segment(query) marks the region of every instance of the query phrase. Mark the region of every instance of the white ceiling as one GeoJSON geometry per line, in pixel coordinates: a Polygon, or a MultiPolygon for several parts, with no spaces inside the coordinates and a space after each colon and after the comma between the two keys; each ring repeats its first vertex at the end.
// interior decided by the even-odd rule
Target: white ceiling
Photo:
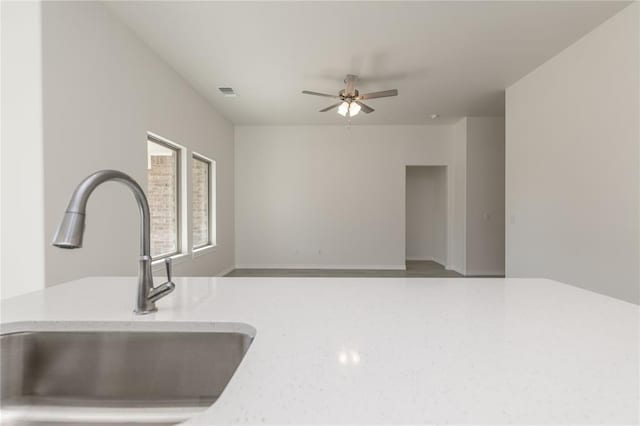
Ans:
{"type": "Polygon", "coordinates": [[[318,109],[332,104],[331,99],[301,95],[304,89],[335,94],[344,86],[342,81],[347,73],[360,74],[360,93],[397,88],[399,97],[372,100],[367,103],[377,110],[369,115],[361,114],[353,119],[353,124],[418,124],[450,121],[465,115],[504,115],[504,89],[624,7],[628,2],[606,1],[583,1],[367,2],[128,2],[108,2],[107,5],[213,104],[216,109],[235,124],[340,124],[346,120],[334,112],[318,113],[318,109]],[[232,86],[239,96],[227,99],[216,89],[221,86],[232,86]],[[430,120],[431,113],[441,114],[440,120],[430,120]]]}

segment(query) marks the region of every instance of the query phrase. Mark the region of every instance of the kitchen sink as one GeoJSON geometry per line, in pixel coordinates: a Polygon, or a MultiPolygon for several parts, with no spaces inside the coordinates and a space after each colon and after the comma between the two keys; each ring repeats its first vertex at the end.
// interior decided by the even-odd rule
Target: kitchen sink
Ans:
{"type": "Polygon", "coordinates": [[[229,382],[252,342],[255,331],[252,327],[239,324],[230,331],[205,331],[125,330],[27,331],[11,332],[0,335],[1,390],[0,399],[0,425],[80,425],[167,425],[179,423],[206,409],[218,399],[229,382]]]}

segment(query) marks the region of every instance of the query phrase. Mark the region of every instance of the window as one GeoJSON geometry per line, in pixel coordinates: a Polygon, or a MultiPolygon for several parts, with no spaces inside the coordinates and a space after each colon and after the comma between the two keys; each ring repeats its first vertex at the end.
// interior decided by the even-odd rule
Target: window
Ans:
{"type": "Polygon", "coordinates": [[[154,259],[171,256],[180,252],[180,222],[179,218],[180,204],[180,148],[150,135],[147,140],[148,162],[148,180],[147,195],[149,203],[151,216],[151,254],[154,259]]]}
{"type": "Polygon", "coordinates": [[[194,153],[192,160],[192,240],[193,248],[196,249],[215,244],[215,194],[214,190],[215,186],[215,162],[200,155],[194,153]]]}

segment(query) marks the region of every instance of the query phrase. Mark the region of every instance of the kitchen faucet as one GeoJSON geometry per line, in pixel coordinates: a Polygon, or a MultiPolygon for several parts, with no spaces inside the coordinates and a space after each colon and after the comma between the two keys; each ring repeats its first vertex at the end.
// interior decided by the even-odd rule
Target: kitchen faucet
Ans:
{"type": "Polygon", "coordinates": [[[171,261],[168,257],[165,261],[168,281],[154,288],[151,267],[152,259],[150,245],[150,211],[147,199],[142,189],[135,180],[126,174],[115,170],[103,170],[94,173],[84,179],[77,187],[73,193],[63,217],[58,227],[53,240],[53,245],[60,248],[70,249],[81,248],[85,225],[86,205],[91,194],[101,184],[108,181],[116,181],[124,184],[133,192],[139,208],[141,220],[140,241],[140,251],[137,298],[135,312],[140,315],[158,311],[155,302],[173,291],[175,287],[171,275],[171,261]]]}

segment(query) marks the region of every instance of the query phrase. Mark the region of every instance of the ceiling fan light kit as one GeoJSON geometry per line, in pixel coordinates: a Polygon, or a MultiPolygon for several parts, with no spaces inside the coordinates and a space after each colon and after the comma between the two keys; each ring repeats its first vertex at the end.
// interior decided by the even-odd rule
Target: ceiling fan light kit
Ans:
{"type": "Polygon", "coordinates": [[[349,111],[349,103],[345,101],[341,103],[338,108],[337,113],[345,117],[349,111]]]}
{"type": "Polygon", "coordinates": [[[355,75],[348,74],[344,81],[346,85],[345,89],[341,90],[338,95],[333,95],[305,90],[301,92],[305,94],[339,99],[341,102],[334,104],[320,110],[320,112],[327,112],[337,107],[337,113],[344,117],[353,117],[361,111],[368,114],[374,111],[374,109],[363,103],[362,100],[395,96],[399,95],[397,89],[388,90],[359,95],[359,91],[355,89],[355,83],[358,77],[355,75]]]}
{"type": "Polygon", "coordinates": [[[360,112],[361,108],[359,104],[358,103],[354,101],[355,102],[351,102],[349,106],[349,111],[350,117],[352,117],[356,115],[360,112]]]}

